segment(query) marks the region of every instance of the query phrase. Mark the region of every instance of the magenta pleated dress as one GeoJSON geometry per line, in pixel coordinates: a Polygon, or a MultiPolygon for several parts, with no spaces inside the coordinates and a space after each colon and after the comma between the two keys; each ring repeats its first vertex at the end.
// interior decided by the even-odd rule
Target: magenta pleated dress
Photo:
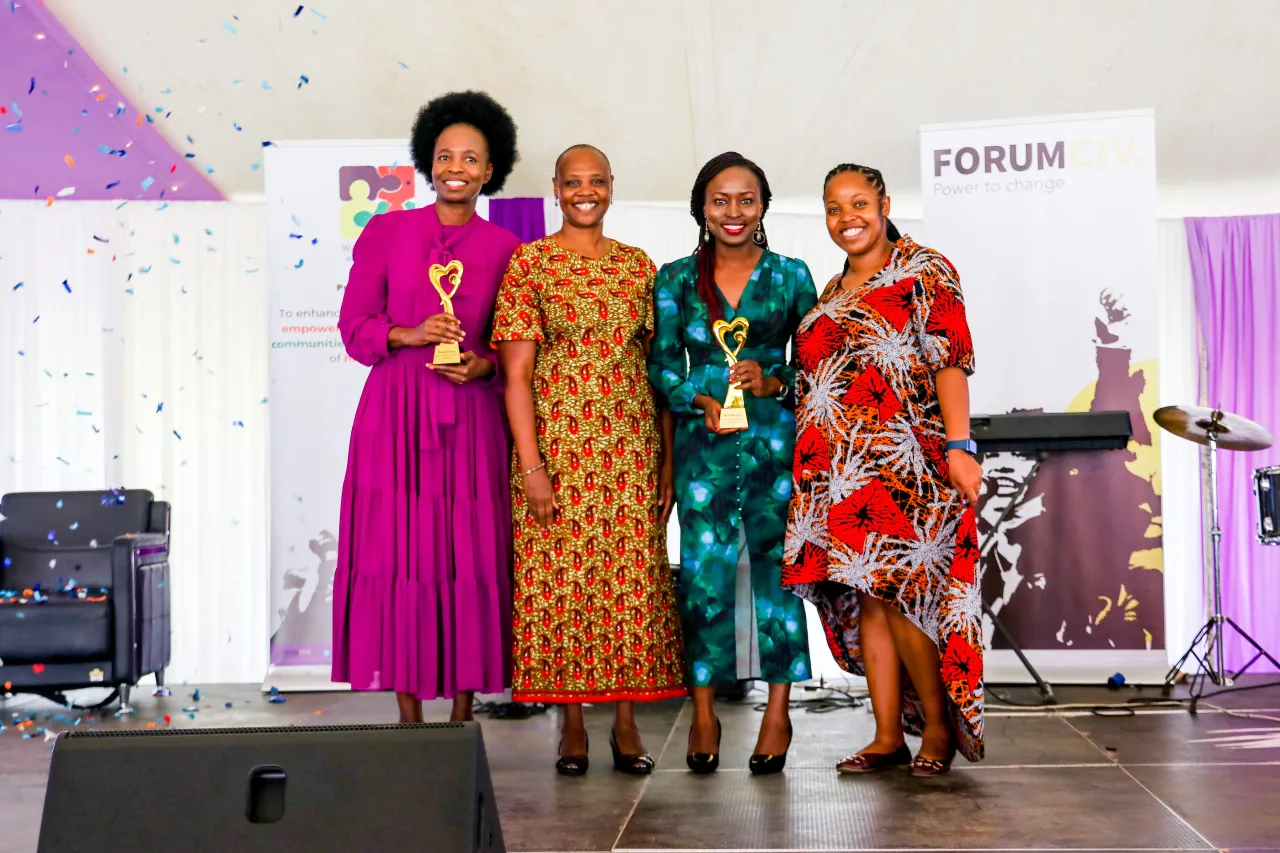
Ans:
{"type": "Polygon", "coordinates": [[[509,447],[500,376],[458,386],[429,369],[433,347],[387,350],[391,326],[413,327],[442,310],[440,299],[427,276],[430,264],[460,260],[465,270],[452,304],[467,336],[461,347],[489,359],[496,358],[487,340],[497,289],[519,239],[476,215],[464,226],[444,227],[432,207],[385,213],[372,218],[357,241],[338,325],[349,356],[371,368],[355,415],[342,498],[334,598],[332,679],[358,690],[395,691],[425,699],[448,698],[463,690],[497,694],[509,686],[512,648],[509,447]]]}

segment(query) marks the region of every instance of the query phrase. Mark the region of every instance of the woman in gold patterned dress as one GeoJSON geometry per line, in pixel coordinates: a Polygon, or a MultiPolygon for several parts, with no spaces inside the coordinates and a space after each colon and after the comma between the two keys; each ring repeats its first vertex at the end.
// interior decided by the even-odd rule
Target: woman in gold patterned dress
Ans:
{"type": "Polygon", "coordinates": [[[670,492],[659,497],[659,472],[665,451],[644,359],[653,328],[652,291],[656,269],[646,253],[603,236],[603,219],[611,200],[613,181],[607,158],[592,146],[573,146],[558,158],[553,188],[565,221],[558,232],[519,248],[511,260],[497,299],[492,336],[507,380],[506,405],[513,438],[512,505],[515,558],[513,699],[565,705],[557,768],[563,775],[580,775],[588,769],[588,746],[581,703],[615,702],[616,714],[611,739],[614,767],[641,776],[654,768],[635,723],[634,702],[686,696],[679,628],[665,539],[665,524],[671,508],[670,492]]]}

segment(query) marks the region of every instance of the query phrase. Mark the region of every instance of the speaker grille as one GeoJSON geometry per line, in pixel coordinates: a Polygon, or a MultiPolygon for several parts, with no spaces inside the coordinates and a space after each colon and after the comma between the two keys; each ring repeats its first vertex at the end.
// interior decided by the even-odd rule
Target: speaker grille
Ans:
{"type": "Polygon", "coordinates": [[[293,734],[337,732],[403,731],[466,728],[466,723],[443,722],[439,723],[386,724],[268,727],[221,728],[110,730],[78,730],[65,732],[59,737],[76,739],[95,738],[149,737],[220,736],[255,734],[293,734]]]}

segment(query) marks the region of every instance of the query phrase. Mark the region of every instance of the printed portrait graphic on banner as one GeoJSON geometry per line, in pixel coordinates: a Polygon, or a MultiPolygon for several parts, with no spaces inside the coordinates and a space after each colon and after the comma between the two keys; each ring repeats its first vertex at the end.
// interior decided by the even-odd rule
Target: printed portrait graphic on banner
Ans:
{"type": "MultiPolygon", "coordinates": [[[[960,269],[980,369],[971,382],[973,413],[1128,411],[1134,432],[1126,450],[1052,453],[1042,464],[1000,531],[985,565],[984,597],[1023,647],[1035,649],[1164,649],[1159,440],[1152,416],[1157,405],[1158,345],[1154,115],[1142,112],[921,128],[921,160],[925,216],[930,242],[960,269]]],[[[1012,454],[993,454],[983,459],[986,475],[979,533],[986,538],[1032,469],[1033,459],[1012,454]]],[[[1008,647],[989,624],[986,633],[995,648],[1008,647]]]]}
{"type": "Polygon", "coordinates": [[[281,667],[328,667],[331,647],[333,582],[337,556],[340,500],[352,420],[368,370],[347,355],[336,324],[356,242],[372,216],[431,204],[434,194],[413,168],[406,143],[276,143],[265,151],[270,277],[270,327],[272,546],[270,609],[271,664],[273,671],[281,667]]]}

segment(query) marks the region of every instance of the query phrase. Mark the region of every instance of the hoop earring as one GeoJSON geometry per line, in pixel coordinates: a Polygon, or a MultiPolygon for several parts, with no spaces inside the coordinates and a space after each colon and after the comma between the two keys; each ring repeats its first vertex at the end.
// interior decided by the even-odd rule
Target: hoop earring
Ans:
{"type": "Polygon", "coordinates": [[[767,241],[767,238],[763,229],[762,222],[757,224],[757,228],[752,235],[752,239],[755,244],[759,246],[764,246],[767,241]]]}

